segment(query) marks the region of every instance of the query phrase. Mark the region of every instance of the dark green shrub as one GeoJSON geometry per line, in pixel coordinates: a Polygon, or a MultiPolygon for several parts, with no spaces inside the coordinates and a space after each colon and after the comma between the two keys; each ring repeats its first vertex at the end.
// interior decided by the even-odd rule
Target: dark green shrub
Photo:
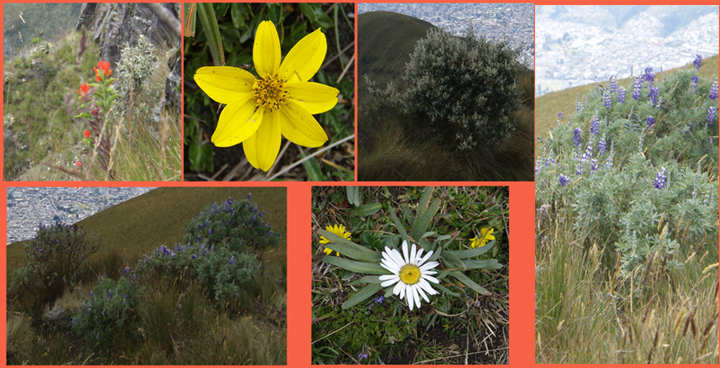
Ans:
{"type": "Polygon", "coordinates": [[[64,293],[67,288],[73,286],[77,279],[78,270],[88,257],[97,251],[99,247],[99,240],[87,234],[76,225],[65,225],[58,222],[50,226],[40,225],[37,235],[30,243],[25,246],[25,254],[28,261],[27,265],[13,272],[12,279],[8,289],[8,295],[13,299],[17,298],[27,308],[34,313],[39,313],[43,307],[52,303],[64,293]]]}
{"type": "Polygon", "coordinates": [[[96,353],[105,354],[131,341],[126,340],[120,341],[118,340],[138,337],[138,319],[137,312],[139,288],[125,277],[121,277],[117,282],[111,279],[103,279],[92,291],[89,299],[84,302],[73,319],[72,324],[72,329],[85,339],[85,346],[96,353]]]}
{"type": "Polygon", "coordinates": [[[516,124],[510,116],[518,107],[519,92],[515,78],[523,67],[516,60],[517,52],[510,48],[507,43],[489,41],[482,35],[478,38],[470,26],[464,37],[458,37],[439,29],[431,29],[426,37],[419,40],[402,77],[408,87],[405,93],[406,108],[427,118],[424,122],[432,127],[437,137],[450,147],[455,147],[460,150],[471,150],[478,144],[499,144],[509,137],[516,124]]]}

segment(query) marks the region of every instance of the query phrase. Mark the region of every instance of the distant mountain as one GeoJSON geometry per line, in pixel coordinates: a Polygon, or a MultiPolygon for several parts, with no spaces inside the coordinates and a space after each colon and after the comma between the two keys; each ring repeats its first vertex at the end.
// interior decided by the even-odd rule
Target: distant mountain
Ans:
{"type": "MultiPolygon", "coordinates": [[[[250,188],[226,187],[207,187],[199,188],[177,187],[159,188],[102,211],[77,223],[85,232],[99,235],[101,240],[101,248],[98,254],[105,254],[115,249],[128,260],[136,259],[162,245],[173,245],[182,241],[187,224],[207,206],[216,203],[220,204],[228,199],[239,200],[247,197],[248,193],[252,193],[251,203],[257,203],[259,210],[265,212],[263,220],[269,223],[274,230],[282,234],[280,243],[283,250],[286,245],[287,223],[287,197],[285,188],[262,187],[250,188]]],[[[7,271],[9,277],[19,263],[26,263],[23,245],[27,242],[18,242],[7,245],[7,271]]]]}

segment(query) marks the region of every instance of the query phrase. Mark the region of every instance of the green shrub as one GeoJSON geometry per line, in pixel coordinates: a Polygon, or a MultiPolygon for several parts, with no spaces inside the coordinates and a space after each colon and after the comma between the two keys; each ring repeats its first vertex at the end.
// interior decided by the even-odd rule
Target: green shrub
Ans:
{"type": "Polygon", "coordinates": [[[12,298],[18,298],[37,317],[43,307],[52,303],[77,281],[78,270],[88,257],[99,250],[99,241],[95,238],[88,235],[76,225],[65,225],[58,222],[50,226],[40,225],[39,229],[35,238],[25,246],[25,255],[28,260],[27,265],[13,272],[12,280],[8,289],[8,295],[12,298]]]}
{"type": "Polygon", "coordinates": [[[90,294],[90,298],[83,303],[72,321],[72,329],[85,339],[85,346],[92,351],[102,355],[117,349],[130,341],[119,339],[127,339],[138,336],[138,319],[137,312],[139,288],[125,277],[121,277],[117,282],[111,279],[103,279],[93,290],[90,294]]]}
{"type": "Polygon", "coordinates": [[[269,246],[277,245],[280,237],[279,233],[272,231],[269,224],[263,221],[264,211],[260,211],[256,205],[249,202],[252,195],[248,195],[247,199],[233,202],[231,198],[223,202],[221,207],[216,203],[205,208],[198,217],[193,219],[188,225],[183,242],[188,243],[214,245],[225,245],[235,252],[243,252],[248,249],[259,252],[269,246]]]}
{"type": "Polygon", "coordinates": [[[427,36],[419,41],[406,66],[403,78],[407,86],[405,94],[407,109],[425,117],[424,122],[432,127],[437,137],[448,146],[461,150],[470,150],[479,144],[499,144],[509,137],[516,124],[510,115],[517,110],[520,93],[516,85],[516,77],[523,67],[516,60],[517,53],[504,42],[495,43],[486,39],[484,35],[477,38],[471,26],[464,37],[458,37],[438,28],[430,30],[427,36]]]}

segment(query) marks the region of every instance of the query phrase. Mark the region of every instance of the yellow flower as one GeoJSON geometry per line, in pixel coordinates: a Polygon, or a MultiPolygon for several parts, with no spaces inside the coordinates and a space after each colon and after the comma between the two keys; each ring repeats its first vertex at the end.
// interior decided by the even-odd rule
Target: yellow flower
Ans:
{"type": "MultiPolygon", "coordinates": [[[[331,226],[326,226],[326,230],[334,234],[349,240],[351,239],[351,233],[344,231],[347,229],[342,225],[335,225],[331,226]]],[[[320,244],[327,244],[331,241],[323,236],[321,236],[320,244]]],[[[324,251],[328,256],[334,251],[332,249],[325,247],[324,251]]],[[[338,257],[340,252],[335,251],[338,257]]]]}
{"type": "Polygon", "coordinates": [[[281,143],[281,136],[298,145],[309,147],[319,147],[329,140],[324,130],[312,115],[328,111],[336,105],[339,91],[333,87],[307,81],[316,74],[325,58],[327,42],[324,34],[318,29],[300,40],[290,51],[281,63],[281,50],[278,34],[274,24],[264,20],[258,27],[253,47],[253,62],[260,79],[255,78],[251,73],[240,68],[221,66],[199,68],[194,77],[195,82],[210,98],[226,106],[221,113],[216,129],[211,139],[216,146],[227,147],[242,143],[246,157],[252,166],[268,171],[277,157],[281,143]]]}
{"type": "Polygon", "coordinates": [[[492,234],[495,230],[491,228],[482,228],[480,231],[480,238],[475,237],[475,238],[470,239],[472,243],[471,244],[472,249],[484,246],[491,240],[495,240],[495,238],[492,234]]]}

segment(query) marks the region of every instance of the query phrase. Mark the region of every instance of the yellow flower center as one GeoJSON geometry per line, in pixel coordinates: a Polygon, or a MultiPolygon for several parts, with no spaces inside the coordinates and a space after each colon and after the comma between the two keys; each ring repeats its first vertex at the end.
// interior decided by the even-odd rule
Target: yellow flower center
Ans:
{"type": "Polygon", "coordinates": [[[411,264],[407,264],[401,268],[399,273],[399,277],[402,282],[409,285],[416,284],[419,280],[421,275],[420,270],[417,266],[411,264]]]}
{"type": "Polygon", "coordinates": [[[252,88],[253,92],[253,96],[256,100],[257,106],[266,108],[271,112],[277,110],[280,106],[285,104],[288,96],[288,93],[285,88],[285,81],[275,76],[269,76],[264,79],[257,79],[254,83],[252,88]]]}

